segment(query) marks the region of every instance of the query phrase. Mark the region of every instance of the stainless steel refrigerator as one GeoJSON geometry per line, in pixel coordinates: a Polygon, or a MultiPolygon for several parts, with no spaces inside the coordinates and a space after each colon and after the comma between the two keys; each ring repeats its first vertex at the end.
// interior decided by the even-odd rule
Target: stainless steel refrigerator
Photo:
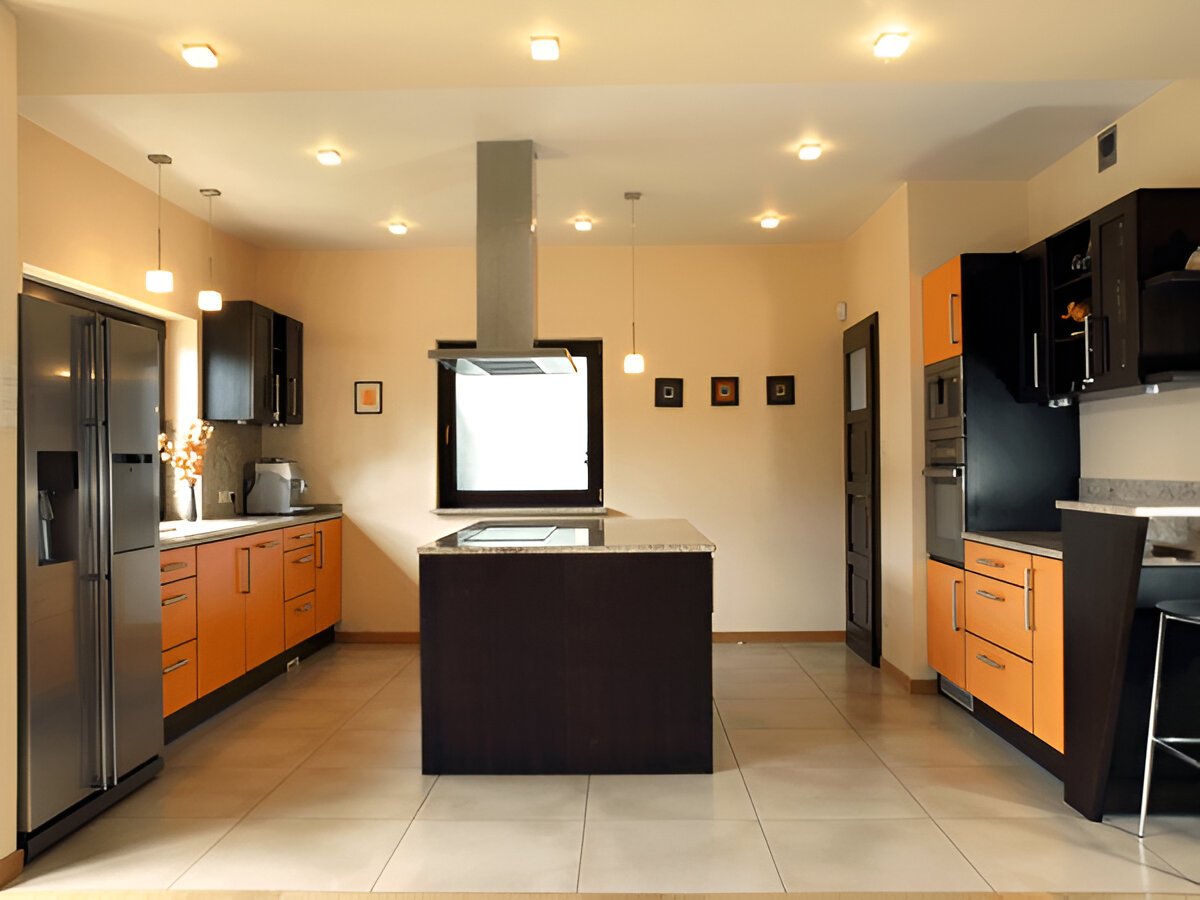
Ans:
{"type": "Polygon", "coordinates": [[[157,439],[159,428],[161,341],[157,331],[103,314],[101,306],[45,287],[26,285],[44,296],[20,295],[20,352],[19,741],[18,831],[30,858],[154,776],[162,768],[161,625],[158,552],[159,486],[157,439]]]}

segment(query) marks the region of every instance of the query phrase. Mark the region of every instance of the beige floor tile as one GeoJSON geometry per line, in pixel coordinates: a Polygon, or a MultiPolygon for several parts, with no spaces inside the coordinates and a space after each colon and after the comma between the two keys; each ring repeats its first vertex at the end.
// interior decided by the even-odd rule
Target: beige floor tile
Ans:
{"type": "Polygon", "coordinates": [[[714,686],[727,686],[750,683],[778,683],[809,684],[813,680],[797,665],[793,664],[780,666],[762,667],[741,667],[714,669],[712,677],[714,686]]]}
{"type": "Polygon", "coordinates": [[[713,772],[719,772],[738,769],[737,761],[726,733],[718,721],[714,729],[713,746],[713,772]]]}
{"type": "Polygon", "coordinates": [[[741,668],[791,668],[796,666],[796,661],[782,646],[770,645],[751,645],[720,644],[714,645],[713,656],[713,670],[723,670],[741,668]]]}
{"type": "Polygon", "coordinates": [[[174,884],[174,888],[184,890],[228,890],[369,891],[405,832],[409,821],[370,820],[276,819],[244,819],[174,884]]]}
{"type": "Polygon", "coordinates": [[[988,885],[932,821],[926,818],[911,820],[763,821],[773,856],[789,892],[949,892],[988,891],[988,885]]]}
{"type": "Polygon", "coordinates": [[[419,819],[471,821],[512,820],[583,820],[589,778],[585,775],[546,775],[542,776],[440,776],[418,814],[419,819]]]}
{"type": "Polygon", "coordinates": [[[587,802],[587,820],[609,820],[614,821],[712,819],[737,820],[754,820],[756,815],[740,771],[732,767],[712,774],[607,776],[591,776],[587,802]]]}
{"type": "Polygon", "coordinates": [[[235,824],[233,819],[125,819],[105,816],[87,826],[32,861],[14,887],[20,890],[162,890],[167,888],[220,839],[235,824]]]}
{"type": "Polygon", "coordinates": [[[932,728],[868,730],[860,729],[859,734],[890,768],[925,766],[960,766],[977,765],[992,766],[1019,765],[1027,761],[1018,751],[980,725],[973,723],[967,728],[932,728]]]}
{"type": "Polygon", "coordinates": [[[272,699],[282,699],[315,702],[328,700],[364,703],[380,690],[381,685],[373,682],[361,683],[336,683],[313,677],[302,678],[286,675],[279,678],[261,690],[269,692],[268,696],[272,699]]]}
{"type": "Polygon", "coordinates": [[[344,724],[356,709],[363,704],[360,700],[329,699],[319,702],[310,702],[280,698],[270,698],[240,711],[230,722],[236,727],[248,724],[258,728],[283,728],[322,729],[331,731],[344,724]]]}
{"type": "Polygon", "coordinates": [[[397,820],[411,819],[426,797],[435,780],[435,776],[424,776],[419,769],[387,768],[301,768],[296,770],[250,812],[252,818],[390,819],[397,820]]]}
{"type": "Polygon", "coordinates": [[[324,729],[278,729],[246,727],[212,732],[180,749],[170,757],[171,761],[180,766],[230,766],[260,768],[293,768],[329,737],[330,732],[324,729]]]}
{"type": "Polygon", "coordinates": [[[850,728],[849,724],[836,707],[827,698],[794,698],[720,699],[717,705],[723,725],[729,729],[781,728],[816,728],[825,729],[850,728]]]}
{"type": "MultiPolygon", "coordinates": [[[[800,669],[796,669],[789,678],[778,680],[765,676],[736,678],[718,677],[714,674],[713,687],[713,696],[718,700],[727,699],[790,698],[820,698],[825,696],[821,688],[800,669]]],[[[736,670],[740,676],[754,676],[759,672],[776,670],[746,669],[748,670],[736,670]]]]}
{"type": "Polygon", "coordinates": [[[588,821],[584,838],[579,887],[582,892],[689,893],[698,892],[765,892],[782,890],[779,878],[758,822],[714,820],[660,821],[588,821]]]}
{"type": "Polygon", "coordinates": [[[398,705],[393,706],[377,705],[373,699],[354,713],[345,721],[344,726],[349,729],[415,731],[420,731],[422,726],[420,705],[417,701],[406,705],[398,705]]]}
{"type": "Polygon", "coordinates": [[[163,772],[156,778],[113,807],[105,816],[116,818],[240,818],[269,793],[285,778],[289,770],[285,768],[252,768],[232,766],[211,766],[187,767],[168,762],[163,772]]]}
{"type": "Polygon", "coordinates": [[[900,782],[886,768],[796,769],[765,767],[745,769],[743,773],[758,815],[762,819],[790,820],[795,819],[860,819],[923,818],[927,815],[900,782]]]}
{"type": "Polygon", "coordinates": [[[893,772],[933,818],[984,818],[1066,816],[1076,815],[1063,801],[1063,787],[1060,781],[1031,762],[1025,765],[999,767],[983,766],[895,768],[893,772]]]}
{"type": "Polygon", "coordinates": [[[898,681],[883,674],[880,670],[869,667],[856,667],[834,672],[819,672],[810,676],[812,680],[824,694],[832,698],[856,694],[891,696],[909,696],[908,691],[898,681]]]}
{"type": "Polygon", "coordinates": [[[1168,864],[1140,844],[1136,837],[1112,827],[1078,818],[1029,818],[1021,819],[944,819],[939,824],[996,890],[1009,892],[1040,891],[1104,892],[1193,891],[1196,887],[1174,875],[1168,864]]]}
{"type": "Polygon", "coordinates": [[[303,763],[307,767],[320,768],[420,768],[422,763],[421,754],[421,733],[409,731],[361,730],[343,728],[336,733],[303,763]]]}
{"type": "Polygon", "coordinates": [[[876,754],[856,733],[849,729],[745,729],[729,731],[729,738],[740,767],[778,766],[794,768],[854,768],[883,766],[876,754]]]}
{"type": "Polygon", "coordinates": [[[548,821],[495,821],[481,822],[416,820],[412,825],[379,879],[375,889],[379,891],[432,892],[572,892],[576,889],[583,822],[548,821]]]}
{"type": "Polygon", "coordinates": [[[857,670],[877,671],[841,644],[793,644],[786,647],[789,654],[808,674],[825,673],[833,673],[857,670]]]}
{"type": "Polygon", "coordinates": [[[847,694],[832,701],[856,729],[927,728],[980,727],[966,710],[944,697],[921,695],[885,695],[847,694]]]}
{"type": "MultiPolygon", "coordinates": [[[[1145,846],[1169,864],[1179,873],[1195,882],[1200,882],[1200,816],[1166,815],[1152,815],[1147,817],[1145,846]]],[[[1114,816],[1105,818],[1106,823],[1132,834],[1136,834],[1138,816],[1114,816]]]]}

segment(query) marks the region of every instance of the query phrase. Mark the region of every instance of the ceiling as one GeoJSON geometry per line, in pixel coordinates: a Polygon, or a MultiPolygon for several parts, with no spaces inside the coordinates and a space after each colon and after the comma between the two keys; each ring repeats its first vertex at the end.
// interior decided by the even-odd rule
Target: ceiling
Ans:
{"type": "Polygon", "coordinates": [[[905,180],[1027,179],[1173,79],[1199,76],[1200,3],[1195,0],[1013,0],[990,4],[952,0],[437,0],[353,0],[336,5],[314,0],[7,0],[18,17],[21,114],[150,188],[156,175],[145,154],[164,151],[176,160],[163,179],[166,197],[199,214],[206,210],[198,188],[219,187],[218,226],[261,245],[354,248],[470,244],[474,227],[474,142],[532,137],[539,149],[539,239],[544,243],[626,243],[630,238],[625,190],[640,190],[638,240],[649,243],[779,243],[841,240],[905,180]],[[911,33],[914,46],[902,60],[884,63],[870,54],[877,33],[897,26],[911,33]],[[213,44],[222,57],[218,70],[190,70],[177,53],[184,42],[213,44]],[[541,32],[560,36],[563,56],[557,64],[530,61],[527,38],[541,32]],[[312,152],[325,145],[341,149],[345,163],[336,169],[317,166],[312,152]],[[818,162],[797,161],[795,150],[805,140],[821,140],[827,152],[818,162]],[[596,230],[578,235],[569,224],[577,214],[594,218],[596,230]],[[388,234],[383,225],[394,218],[412,226],[405,238],[388,234]],[[756,226],[766,211],[784,220],[773,233],[756,226]]]}

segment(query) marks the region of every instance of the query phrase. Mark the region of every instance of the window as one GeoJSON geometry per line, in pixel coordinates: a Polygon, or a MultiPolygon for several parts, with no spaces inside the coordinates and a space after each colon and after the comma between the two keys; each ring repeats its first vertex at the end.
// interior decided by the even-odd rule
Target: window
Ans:
{"type": "MultiPolygon", "coordinates": [[[[438,505],[442,508],[488,508],[595,507],[603,505],[602,342],[597,340],[537,341],[539,347],[567,347],[579,371],[568,375],[460,375],[438,366],[438,505]]],[[[473,342],[439,342],[439,348],[471,348],[473,342]]]]}

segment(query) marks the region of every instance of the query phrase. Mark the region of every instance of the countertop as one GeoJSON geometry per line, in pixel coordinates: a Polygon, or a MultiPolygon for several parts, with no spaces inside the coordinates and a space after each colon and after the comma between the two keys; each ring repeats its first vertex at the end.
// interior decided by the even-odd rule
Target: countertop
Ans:
{"type": "Polygon", "coordinates": [[[341,504],[317,505],[309,512],[293,515],[235,517],[235,518],[189,522],[181,520],[160,523],[160,549],[171,549],[192,546],[219,540],[341,517],[342,509],[341,504]]]}
{"type": "Polygon", "coordinates": [[[684,519],[598,518],[500,520],[480,522],[417,548],[420,555],[442,555],[492,553],[578,553],[617,552],[622,553],[715,552],[716,546],[684,519]]]}
{"type": "Polygon", "coordinates": [[[1200,518],[1200,506],[1194,504],[1155,504],[1139,503],[1116,500],[1109,500],[1104,502],[1072,501],[1057,501],[1056,505],[1058,509],[1079,511],[1103,514],[1150,518],[1168,517],[1187,518],[1200,518]]]}
{"type": "Polygon", "coordinates": [[[1012,531],[1010,532],[963,532],[963,539],[1055,559],[1062,559],[1062,532],[1032,532],[1012,531]]]}

